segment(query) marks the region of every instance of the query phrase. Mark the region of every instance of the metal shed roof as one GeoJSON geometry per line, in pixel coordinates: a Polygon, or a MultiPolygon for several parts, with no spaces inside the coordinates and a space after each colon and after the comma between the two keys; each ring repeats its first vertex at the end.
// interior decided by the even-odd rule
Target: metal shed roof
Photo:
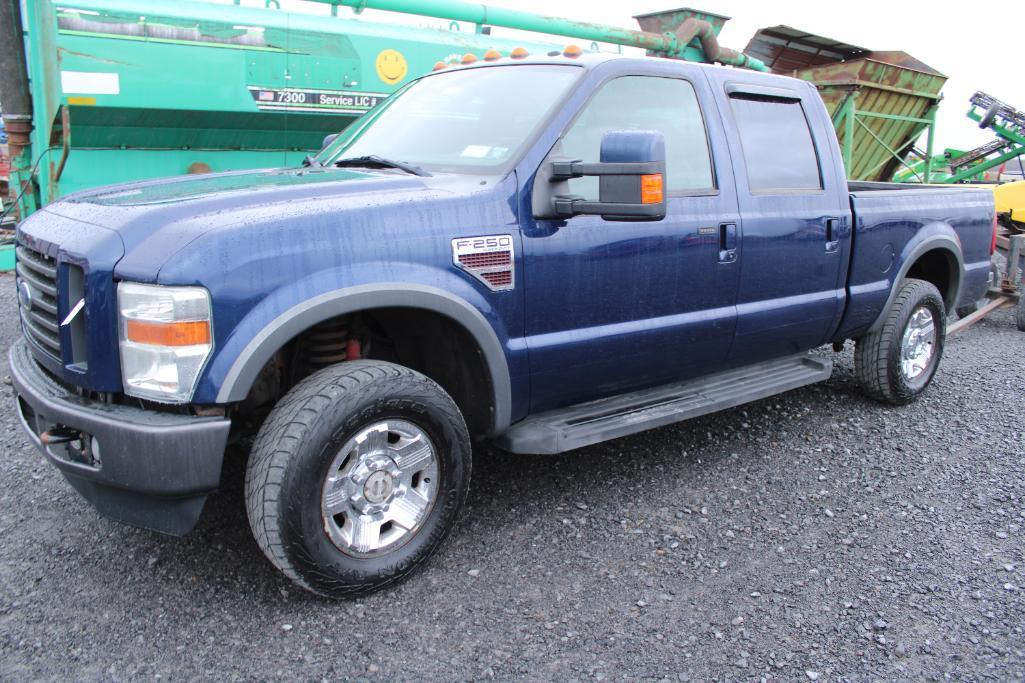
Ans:
{"type": "Polygon", "coordinates": [[[762,60],[776,73],[787,73],[806,67],[847,60],[868,54],[869,49],[853,45],[784,25],[762,28],[753,36],[746,47],[745,52],[762,60]]]}

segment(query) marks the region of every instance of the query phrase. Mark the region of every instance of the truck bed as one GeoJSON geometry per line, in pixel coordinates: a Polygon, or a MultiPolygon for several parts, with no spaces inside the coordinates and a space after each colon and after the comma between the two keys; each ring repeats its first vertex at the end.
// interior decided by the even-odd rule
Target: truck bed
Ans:
{"type": "Polygon", "coordinates": [[[991,190],[976,187],[869,182],[850,182],[849,187],[854,226],[847,291],[849,301],[836,338],[858,338],[873,326],[895,292],[894,283],[902,277],[915,275],[907,271],[907,266],[930,249],[925,243],[935,244],[935,239],[948,240],[956,247],[952,253],[962,253],[963,264],[953,263],[937,258],[935,267],[946,277],[960,280],[960,288],[946,299],[948,311],[983,297],[987,286],[990,263],[989,245],[993,227],[993,199],[991,190]]]}

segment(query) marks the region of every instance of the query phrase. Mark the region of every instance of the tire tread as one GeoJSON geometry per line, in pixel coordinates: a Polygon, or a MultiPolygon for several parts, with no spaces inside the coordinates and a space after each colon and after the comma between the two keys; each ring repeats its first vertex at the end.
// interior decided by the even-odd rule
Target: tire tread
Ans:
{"type": "MultiPolygon", "coordinates": [[[[312,592],[333,597],[348,593],[366,592],[367,587],[356,586],[348,590],[341,586],[328,592],[312,584],[291,560],[282,539],[282,529],[285,522],[283,506],[288,504],[279,497],[291,459],[326,408],[339,401],[354,402],[382,392],[382,387],[391,386],[396,380],[418,385],[418,393],[441,393],[447,400],[452,401],[439,386],[424,375],[405,367],[381,361],[359,360],[346,362],[323,369],[306,378],[290,390],[277,404],[259,431],[251,452],[245,480],[245,499],[250,527],[260,549],[276,568],[295,583],[312,592]]],[[[397,572],[392,578],[373,587],[380,588],[402,578],[429,557],[429,553],[397,572]]],[[[466,434],[466,426],[460,419],[462,431],[466,434]]]]}
{"type": "MultiPolygon", "coordinates": [[[[941,299],[938,290],[929,282],[917,279],[906,279],[901,283],[900,288],[880,327],[857,340],[855,347],[855,377],[865,393],[870,397],[881,402],[897,405],[906,403],[912,398],[901,394],[894,385],[891,376],[889,351],[897,338],[903,334],[902,318],[909,306],[931,295],[941,299]]],[[[940,326],[940,335],[945,334],[945,321],[936,321],[940,326]]]]}

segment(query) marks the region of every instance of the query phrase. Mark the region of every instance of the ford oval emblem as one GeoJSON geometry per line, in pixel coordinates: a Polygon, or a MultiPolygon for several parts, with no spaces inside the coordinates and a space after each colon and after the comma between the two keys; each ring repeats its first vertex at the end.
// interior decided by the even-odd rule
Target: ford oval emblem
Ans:
{"type": "Polygon", "coordinates": [[[24,281],[20,281],[18,288],[18,295],[19,303],[24,310],[31,310],[33,306],[34,294],[30,285],[24,281]]]}

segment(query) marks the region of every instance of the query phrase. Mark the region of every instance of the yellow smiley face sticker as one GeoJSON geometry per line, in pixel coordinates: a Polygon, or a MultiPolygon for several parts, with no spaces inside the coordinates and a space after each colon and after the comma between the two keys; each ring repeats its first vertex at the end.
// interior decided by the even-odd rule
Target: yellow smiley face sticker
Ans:
{"type": "Polygon", "coordinates": [[[408,66],[404,56],[398,51],[391,49],[385,49],[379,53],[376,59],[376,71],[380,79],[386,84],[393,85],[402,80],[407,74],[408,66]]]}

